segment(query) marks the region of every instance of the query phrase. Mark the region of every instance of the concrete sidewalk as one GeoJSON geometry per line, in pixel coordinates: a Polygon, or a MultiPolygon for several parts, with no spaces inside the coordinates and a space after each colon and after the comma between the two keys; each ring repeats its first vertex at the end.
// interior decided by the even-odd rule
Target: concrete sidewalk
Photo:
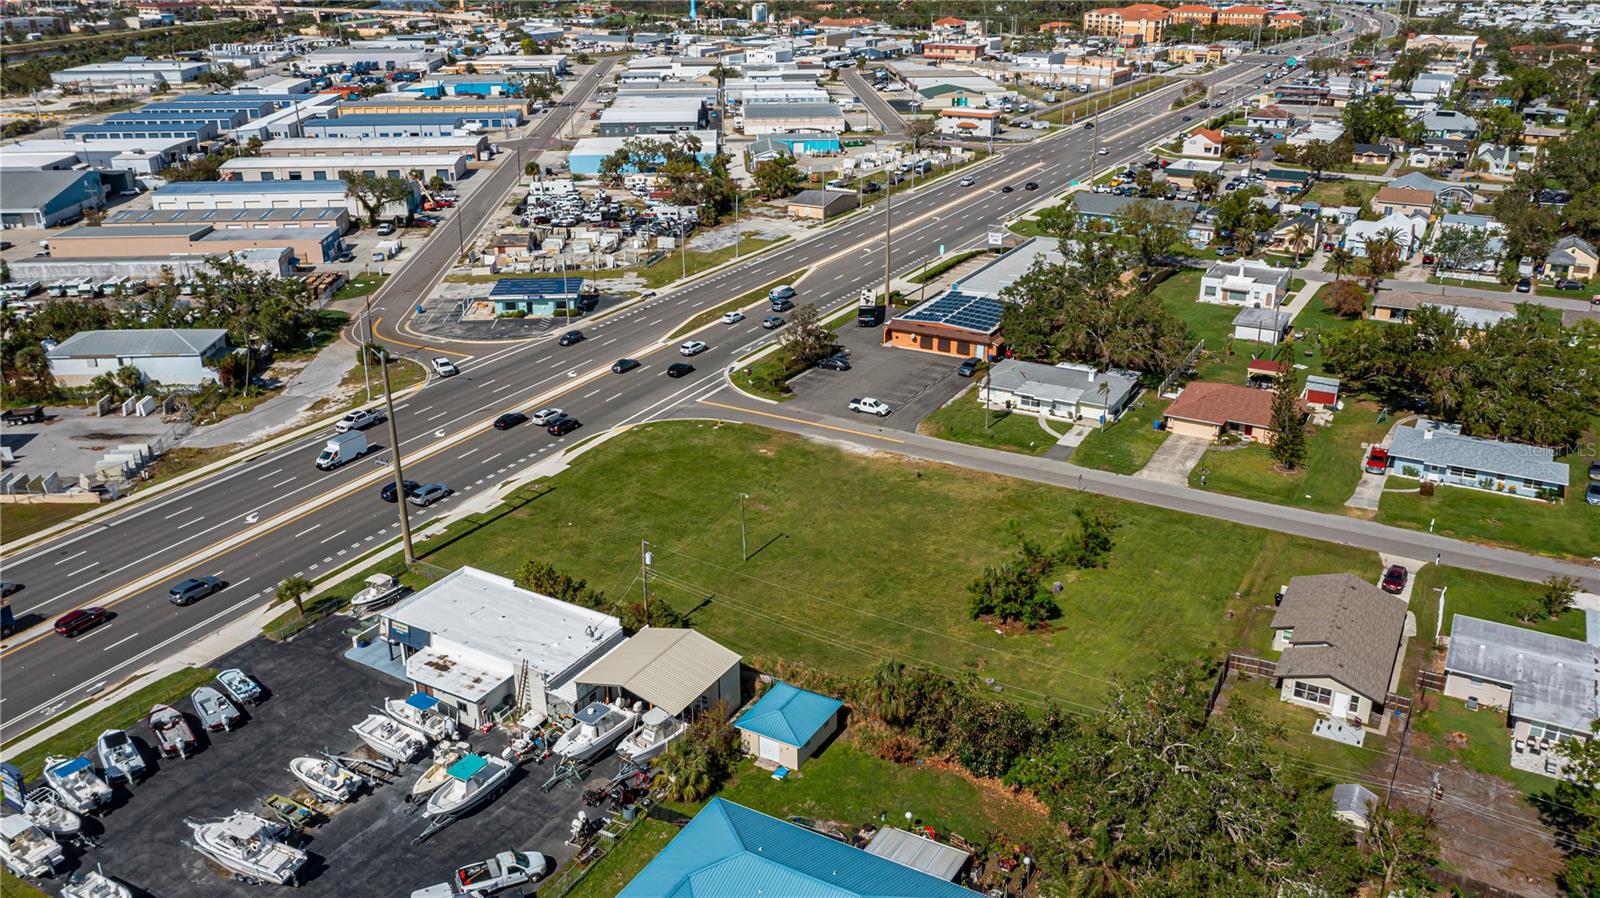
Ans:
{"type": "Polygon", "coordinates": [[[335,392],[346,373],[358,360],[355,348],[341,339],[324,348],[285,385],[281,393],[249,411],[212,425],[198,428],[182,442],[186,446],[206,448],[258,441],[299,423],[302,416],[317,402],[335,392]]]}

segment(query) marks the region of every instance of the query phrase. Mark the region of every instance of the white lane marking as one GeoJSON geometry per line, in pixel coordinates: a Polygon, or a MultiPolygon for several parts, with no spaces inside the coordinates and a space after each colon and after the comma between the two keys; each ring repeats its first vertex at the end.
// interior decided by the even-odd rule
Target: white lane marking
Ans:
{"type": "Polygon", "coordinates": [[[320,544],[324,544],[343,535],[347,530],[342,530],[318,542],[320,544]]]}
{"type": "Polygon", "coordinates": [[[541,363],[548,360],[553,357],[553,354],[548,354],[544,356],[535,360],[535,364],[541,363]]]}
{"type": "Polygon", "coordinates": [[[608,345],[616,342],[618,338],[614,337],[610,339],[603,342],[598,345],[603,346],[608,345]]]}
{"type": "Polygon", "coordinates": [[[195,524],[199,523],[205,519],[203,516],[176,526],[176,529],[182,529],[195,524]]]}
{"type": "Polygon", "coordinates": [[[319,523],[295,534],[292,538],[297,539],[323,526],[319,523]]]}
{"type": "Polygon", "coordinates": [[[517,383],[510,383],[496,389],[496,390],[491,391],[491,394],[497,394],[516,387],[517,383]]]}
{"type": "Polygon", "coordinates": [[[506,454],[503,452],[497,452],[482,461],[485,465],[493,461],[501,456],[506,454]]]}
{"type": "Polygon", "coordinates": [[[109,628],[106,626],[100,626],[87,632],[74,637],[74,642],[79,643],[94,636],[104,632],[109,628]]]}
{"type": "Polygon", "coordinates": [[[475,447],[457,456],[457,460],[465,458],[476,453],[482,447],[475,447]]]}
{"type": "Polygon", "coordinates": [[[61,559],[53,563],[55,567],[59,565],[77,558],[88,553],[87,548],[79,552],[61,559]]]}
{"type": "Polygon", "coordinates": [[[477,385],[480,387],[485,387],[497,382],[497,378],[493,378],[477,385]]]}
{"type": "Polygon", "coordinates": [[[97,566],[100,562],[95,562],[68,573],[64,576],[71,577],[91,569],[97,566]]]}
{"type": "Polygon", "coordinates": [[[447,409],[446,411],[440,413],[429,417],[425,420],[432,421],[449,414],[450,413],[447,409]]]}
{"type": "Polygon", "coordinates": [[[137,637],[140,633],[136,632],[128,636],[103,648],[102,652],[109,651],[137,637]]]}
{"type": "Polygon", "coordinates": [[[588,398],[592,397],[602,390],[604,388],[597,388],[587,393],[581,398],[588,398]]]}
{"type": "Polygon", "coordinates": [[[622,391],[604,400],[608,403],[614,401],[623,395],[622,391]]]}
{"type": "Polygon", "coordinates": [[[258,481],[266,479],[281,472],[283,469],[280,467],[268,472],[256,478],[258,481]]]}
{"type": "Polygon", "coordinates": [[[164,516],[164,520],[172,518],[191,510],[193,506],[185,506],[184,508],[164,516]]]}

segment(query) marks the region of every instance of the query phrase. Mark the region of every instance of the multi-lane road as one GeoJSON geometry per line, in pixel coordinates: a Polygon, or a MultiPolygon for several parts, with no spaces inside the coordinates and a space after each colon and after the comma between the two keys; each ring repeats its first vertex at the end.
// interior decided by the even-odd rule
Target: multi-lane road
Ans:
{"type": "MultiPolygon", "coordinates": [[[[397,536],[397,511],[377,494],[390,475],[386,430],[367,431],[378,448],[365,459],[325,473],[311,464],[327,433],[300,439],[256,455],[214,476],[109,515],[92,525],[4,559],[6,579],[27,584],[11,601],[23,628],[3,649],[0,737],[9,737],[261,606],[279,581],[294,574],[316,577],[397,536]],[[68,609],[87,605],[110,606],[117,616],[108,624],[72,640],[54,636],[46,624],[68,609]],[[222,577],[228,588],[196,605],[180,608],[165,601],[166,586],[180,577],[202,574],[222,577]]],[[[395,408],[408,479],[448,482],[458,496],[411,515],[418,528],[525,467],[601,430],[660,417],[724,387],[723,370],[774,335],[759,329],[757,314],[736,325],[712,324],[694,336],[711,344],[688,378],[668,379],[665,366],[681,358],[669,336],[696,313],[803,269],[802,300],[830,306],[848,302],[862,287],[881,282],[883,209],[875,208],[801,240],[584,326],[588,340],[564,349],[548,338],[510,344],[441,344],[457,358],[462,374],[431,383],[395,408]],[[488,426],[499,413],[557,404],[586,426],[560,440],[528,425],[502,432],[488,426]],[[643,367],[622,375],[609,373],[613,360],[626,356],[641,360],[643,367]]],[[[963,188],[954,177],[939,180],[894,200],[894,257],[905,271],[933,252],[981,243],[987,229],[1089,173],[1095,140],[1111,152],[1101,163],[1128,158],[1183,125],[1181,114],[1170,110],[1170,87],[1102,114],[1094,134],[1077,129],[1013,148],[969,170],[977,184],[963,188]],[[1020,189],[1024,180],[1042,185],[1038,193],[1020,189]]],[[[381,335],[393,343],[418,338],[393,329],[450,265],[459,247],[454,228],[445,227],[415,253],[376,296],[381,335]]],[[[456,212],[468,229],[480,226],[517,180],[513,164],[493,170],[456,212]]],[[[566,115],[594,90],[605,70],[587,73],[567,94],[575,102],[552,113],[522,141],[501,141],[502,150],[535,149],[558,134],[566,115]]],[[[1258,61],[1247,60],[1204,76],[1222,87],[1241,87],[1260,80],[1258,61]]]]}

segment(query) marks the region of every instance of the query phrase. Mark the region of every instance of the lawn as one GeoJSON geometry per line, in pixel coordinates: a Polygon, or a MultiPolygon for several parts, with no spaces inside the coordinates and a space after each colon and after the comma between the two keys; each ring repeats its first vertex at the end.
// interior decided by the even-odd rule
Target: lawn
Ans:
{"type": "Polygon", "coordinates": [[[1283,725],[1284,731],[1283,747],[1314,775],[1330,783],[1345,782],[1361,778],[1388,777],[1393,760],[1387,752],[1390,741],[1398,736],[1381,737],[1369,732],[1361,748],[1312,735],[1311,729],[1320,716],[1311,709],[1282,701],[1271,680],[1234,675],[1226,694],[1231,709],[1234,705],[1248,705],[1266,721],[1283,725]]]}
{"type": "Polygon", "coordinates": [[[1241,309],[1231,305],[1200,302],[1196,300],[1203,271],[1187,270],[1166,279],[1152,291],[1174,315],[1188,324],[1192,337],[1205,340],[1205,352],[1197,366],[1198,379],[1217,382],[1244,383],[1247,364],[1258,354],[1266,354],[1270,348],[1263,344],[1241,343],[1236,346],[1233,339],[1233,321],[1241,309]]]}
{"type": "MultiPolygon", "coordinates": [[[[977,399],[978,386],[974,385],[954,400],[927,417],[918,427],[918,431],[929,436],[981,446],[1036,455],[1042,454],[1057,441],[1039,425],[1037,417],[1001,410],[992,410],[987,413],[977,399]]],[[[1068,425],[1057,423],[1064,429],[1068,425]]]]}
{"type": "MultiPolygon", "coordinates": [[[[33,747],[14,754],[6,752],[5,759],[20,768],[26,778],[31,779],[41,774],[46,756],[69,756],[92,750],[99,734],[108,729],[130,729],[142,722],[154,704],[172,704],[216,676],[217,670],[210,668],[186,668],[152,682],[116,704],[97,713],[33,747]]],[[[75,708],[64,713],[69,715],[75,708]]]]}
{"type": "Polygon", "coordinates": [[[96,505],[92,503],[39,503],[10,503],[0,506],[0,544],[32,534],[94,509],[96,505]]]}
{"type": "Polygon", "coordinates": [[[979,249],[950,254],[939,261],[928,265],[924,268],[907,277],[908,282],[920,284],[927,283],[937,279],[942,274],[974,257],[989,252],[985,249],[979,249]]]}
{"type": "Polygon", "coordinates": [[[1334,413],[1332,426],[1313,427],[1307,441],[1306,463],[1293,475],[1279,472],[1264,445],[1256,443],[1243,447],[1210,447],[1189,476],[1190,486],[1262,501],[1341,514],[1361,477],[1362,444],[1380,441],[1389,425],[1377,423],[1378,407],[1366,401],[1345,400],[1344,408],[1334,413]]]}
{"type": "Polygon", "coordinates": [[[734,260],[737,248],[739,257],[747,256],[788,239],[785,235],[777,238],[743,237],[737,247],[731,244],[713,251],[688,250],[686,259],[681,251],[669,253],[661,258],[653,265],[639,272],[647,288],[658,289],[680,279],[734,260]]]}
{"type": "Polygon", "coordinates": [[[1472,488],[1438,485],[1432,497],[1425,497],[1412,490],[1418,483],[1399,475],[1391,475],[1379,506],[1378,522],[1434,532],[1442,535],[1511,547],[1549,556],[1586,559],[1600,554],[1600,511],[1583,503],[1582,490],[1587,481],[1587,459],[1576,454],[1565,458],[1572,470],[1567,498],[1557,505],[1534,499],[1509,497],[1472,488]]]}
{"type": "Polygon", "coordinates": [[[1471,770],[1503,779],[1525,794],[1536,795],[1552,792],[1558,781],[1553,778],[1518,770],[1510,766],[1511,732],[1506,725],[1506,713],[1487,706],[1476,711],[1467,711],[1464,701],[1430,693],[1428,703],[1437,702],[1438,708],[1423,711],[1415,715],[1408,750],[1427,761],[1445,765],[1457,764],[1471,770]],[[1465,736],[1464,744],[1453,746],[1448,739],[1453,733],[1458,742],[1465,736]]]}
{"type": "Polygon", "coordinates": [[[1274,599],[1278,590],[1296,576],[1338,573],[1350,573],[1375,584],[1382,567],[1380,555],[1369,550],[1306,541],[1276,533],[1269,535],[1265,546],[1243,578],[1239,590],[1243,605],[1236,617],[1232,646],[1266,657],[1273,657],[1270,647],[1272,636],[1270,624],[1276,610],[1274,599]]]}
{"type": "Polygon", "coordinates": [[[1118,421],[1092,431],[1074,451],[1071,460],[1075,464],[1122,474],[1132,474],[1143,468],[1150,458],[1169,436],[1169,431],[1154,429],[1153,422],[1161,418],[1170,402],[1155,396],[1147,391],[1118,421]]]}
{"type": "Polygon", "coordinates": [[[1294,320],[1294,340],[1291,351],[1294,355],[1292,360],[1303,376],[1328,374],[1323,358],[1322,337],[1333,332],[1350,328],[1357,323],[1359,319],[1341,318],[1328,309],[1322,299],[1329,288],[1325,284],[1294,320]]]}
{"type": "Polygon", "coordinates": [[[1423,644],[1432,644],[1438,615],[1439,588],[1445,588],[1444,623],[1440,633],[1449,635],[1454,614],[1461,614],[1494,622],[1523,627],[1579,640],[1586,639],[1586,621],[1584,612],[1575,609],[1569,610],[1556,619],[1542,617],[1530,623],[1517,619],[1513,610],[1544,591],[1540,584],[1455,568],[1429,564],[1417,571],[1410,606],[1417,619],[1419,639],[1423,644]]]}
{"type": "Polygon", "coordinates": [[[927,463],[869,457],[749,425],[673,421],[639,428],[595,448],[537,499],[496,515],[488,525],[462,524],[430,543],[426,561],[447,570],[467,564],[510,575],[532,554],[614,596],[636,592],[640,540],[650,540],[652,597],[688,614],[694,627],[739,652],[757,669],[781,660],[859,676],[885,657],[993,677],[1022,702],[1092,703],[1103,693],[1108,675],[1148,672],[1164,658],[1219,657],[1234,641],[1235,596],[1266,552],[1273,559],[1299,552],[1347,557],[1349,550],[1223,522],[927,463]],[[1108,568],[1054,573],[1066,585],[1059,599],[1063,614],[1046,630],[1014,635],[968,619],[966,586],[984,567],[1012,554],[1008,522],[1049,545],[1074,527],[1074,508],[1104,509],[1120,523],[1108,568]],[[744,492],[751,559],[740,564],[740,492],[744,492]]]}
{"type": "Polygon", "coordinates": [[[375,292],[387,278],[386,274],[370,272],[362,272],[347,280],[334,295],[333,300],[337,301],[361,297],[375,292]]]}
{"type": "Polygon", "coordinates": [[[676,339],[719,319],[727,312],[745,309],[769,294],[771,290],[782,284],[795,284],[806,274],[806,269],[801,269],[713,308],[700,312],[674,331],[669,340],[676,339]]]}

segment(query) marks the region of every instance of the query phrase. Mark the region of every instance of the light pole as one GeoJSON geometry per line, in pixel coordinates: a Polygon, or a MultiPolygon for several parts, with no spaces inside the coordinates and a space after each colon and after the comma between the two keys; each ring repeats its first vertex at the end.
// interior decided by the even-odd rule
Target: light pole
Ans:
{"type": "Polygon", "coordinates": [[[745,517],[745,510],[746,500],[750,497],[745,493],[742,492],[738,494],[740,519],[741,539],[741,557],[742,561],[747,561],[749,556],[748,554],[746,524],[745,517]]]}
{"type": "Polygon", "coordinates": [[[366,337],[361,348],[361,353],[364,383],[367,401],[372,401],[372,392],[370,379],[368,371],[368,347],[372,344],[370,294],[364,295],[364,308],[363,317],[366,327],[366,337]]]}
{"type": "Polygon", "coordinates": [[[884,242],[884,310],[885,320],[889,317],[892,306],[891,282],[892,200],[894,185],[893,180],[895,176],[891,173],[887,176],[886,193],[885,237],[884,242]]]}
{"type": "Polygon", "coordinates": [[[405,565],[409,567],[415,564],[416,560],[413,548],[408,516],[407,499],[404,482],[400,445],[387,367],[388,356],[386,352],[380,351],[381,372],[385,399],[385,413],[391,446],[391,461],[405,565]]]}
{"type": "Polygon", "coordinates": [[[652,559],[652,554],[649,550],[649,544],[647,540],[641,540],[641,580],[644,623],[648,626],[650,619],[648,609],[649,594],[648,589],[648,569],[652,559]]]}

